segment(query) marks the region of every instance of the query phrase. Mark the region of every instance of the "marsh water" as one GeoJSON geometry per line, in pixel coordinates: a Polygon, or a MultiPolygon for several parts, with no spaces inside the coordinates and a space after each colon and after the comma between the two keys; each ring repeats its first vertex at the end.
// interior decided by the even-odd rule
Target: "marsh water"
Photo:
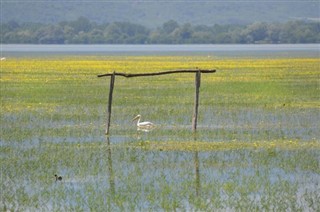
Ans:
{"type": "MultiPolygon", "coordinates": [[[[272,143],[282,140],[300,142],[319,141],[319,108],[311,104],[310,108],[289,107],[281,103],[272,109],[260,104],[256,107],[247,107],[243,102],[241,108],[224,106],[213,108],[208,103],[200,106],[201,114],[197,134],[191,133],[191,120],[192,108],[176,107],[179,103],[178,99],[172,99],[176,102],[168,109],[166,105],[151,108],[159,112],[167,111],[178,115],[156,121],[158,128],[150,132],[137,132],[130,119],[121,113],[127,105],[118,104],[114,109],[110,136],[104,136],[106,100],[102,98],[98,108],[86,108],[88,105],[73,105],[68,108],[59,108],[48,114],[41,109],[21,114],[1,114],[6,125],[2,127],[1,133],[7,133],[1,140],[1,160],[3,160],[1,170],[1,206],[2,210],[49,211],[171,211],[177,210],[185,211],[242,211],[284,211],[289,210],[320,211],[320,160],[319,149],[303,148],[237,148],[231,147],[215,150],[184,151],[183,149],[148,149],[149,145],[168,141],[209,142],[234,142],[238,141],[251,142],[267,141],[272,143]],[[55,181],[54,174],[62,175],[62,181],[55,181]],[[186,110],[185,114],[176,112],[176,110],[186,110]],[[92,116],[91,112],[100,114],[92,116]]],[[[89,55],[107,56],[128,55],[178,55],[214,57],[319,57],[319,43],[306,45],[101,45],[2,45],[1,56],[8,59],[26,57],[51,57],[89,55]]],[[[242,100],[231,96],[230,105],[242,100]]],[[[200,98],[211,98],[211,94],[203,92],[200,98]]],[[[214,101],[226,101],[218,96],[214,101]]],[[[141,90],[141,95],[148,94],[141,90]]]]}

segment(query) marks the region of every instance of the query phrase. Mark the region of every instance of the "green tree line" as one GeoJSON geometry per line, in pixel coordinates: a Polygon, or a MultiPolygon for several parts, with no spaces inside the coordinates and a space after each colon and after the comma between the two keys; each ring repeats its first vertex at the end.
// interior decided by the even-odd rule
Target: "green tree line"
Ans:
{"type": "Polygon", "coordinates": [[[284,23],[269,23],[259,22],[248,25],[220,25],[216,24],[212,26],[184,24],[180,24],[175,21],[171,20],[164,23],[159,27],[151,29],[144,26],[128,22],[119,22],[99,24],[89,21],[87,18],[81,17],[74,21],[62,22],[55,24],[25,23],[19,23],[12,21],[1,24],[1,43],[6,44],[20,43],[27,44],[226,44],[239,43],[243,44],[264,43],[320,43],[320,22],[300,21],[291,21],[284,23]]]}

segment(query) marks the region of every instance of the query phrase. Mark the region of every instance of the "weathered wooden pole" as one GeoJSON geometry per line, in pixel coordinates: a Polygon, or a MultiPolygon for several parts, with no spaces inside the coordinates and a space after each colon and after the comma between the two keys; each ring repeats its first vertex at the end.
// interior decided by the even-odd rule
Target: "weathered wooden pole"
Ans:
{"type": "Polygon", "coordinates": [[[109,96],[107,112],[107,121],[105,134],[108,135],[109,133],[110,124],[111,118],[112,100],[113,92],[115,77],[115,73],[116,74],[114,71],[110,78],[110,83],[109,96]]]}
{"type": "Polygon", "coordinates": [[[197,125],[198,113],[199,97],[200,86],[201,80],[201,71],[197,71],[195,75],[195,91],[194,108],[192,122],[192,131],[195,132],[196,132],[197,125]]]}

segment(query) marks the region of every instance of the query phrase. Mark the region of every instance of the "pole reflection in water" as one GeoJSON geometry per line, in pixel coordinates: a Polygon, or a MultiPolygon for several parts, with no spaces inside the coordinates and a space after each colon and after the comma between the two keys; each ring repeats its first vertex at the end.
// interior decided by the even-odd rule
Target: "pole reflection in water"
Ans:
{"type": "Polygon", "coordinates": [[[196,150],[194,154],[194,158],[195,174],[195,182],[196,194],[199,198],[200,194],[200,187],[201,189],[200,180],[200,175],[199,160],[198,152],[196,150]]]}
{"type": "MultiPolygon", "coordinates": [[[[200,169],[199,158],[198,151],[195,151],[194,154],[194,159],[195,175],[195,182],[196,194],[199,198],[200,194],[200,190],[201,186],[200,179],[200,169]]],[[[196,137],[196,133],[194,136],[194,140],[196,143],[197,138],[196,137]]]]}
{"type": "Polygon", "coordinates": [[[112,155],[110,143],[110,139],[108,135],[107,138],[107,153],[108,163],[109,179],[110,189],[113,196],[115,193],[115,182],[113,169],[112,162],[112,155]]]}

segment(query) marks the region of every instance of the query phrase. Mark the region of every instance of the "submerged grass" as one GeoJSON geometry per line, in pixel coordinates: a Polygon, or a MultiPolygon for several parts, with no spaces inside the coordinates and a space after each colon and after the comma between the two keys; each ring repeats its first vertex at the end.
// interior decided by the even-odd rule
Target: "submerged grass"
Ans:
{"type": "Polygon", "coordinates": [[[167,151],[202,151],[206,152],[215,151],[223,151],[236,150],[249,149],[253,150],[262,149],[271,149],[290,150],[309,149],[320,150],[320,141],[295,141],[279,140],[277,141],[258,141],[254,142],[236,141],[215,142],[201,141],[167,141],[161,142],[155,141],[142,141],[133,143],[131,142],[126,144],[114,145],[117,147],[124,147],[137,148],[148,151],[152,150],[167,151]]]}
{"type": "Polygon", "coordinates": [[[236,59],[195,56],[180,57],[152,56],[99,56],[73,57],[10,58],[1,62],[1,152],[1,210],[36,210],[46,211],[91,210],[95,211],[134,210],[301,210],[318,211],[320,207],[318,202],[320,185],[319,152],[320,145],[319,58],[244,58],[236,59]],[[121,77],[116,77],[113,103],[111,133],[110,137],[105,137],[104,132],[109,83],[109,78],[101,79],[96,75],[114,71],[136,73],[180,69],[192,69],[197,67],[204,69],[218,69],[216,74],[202,74],[197,141],[191,131],[191,124],[194,89],[194,75],[182,74],[145,78],[126,79],[121,77]],[[141,114],[143,119],[157,123],[157,128],[149,133],[137,132],[131,120],[137,114],[141,114]],[[55,182],[54,173],[63,176],[62,182],[55,182]]]}

